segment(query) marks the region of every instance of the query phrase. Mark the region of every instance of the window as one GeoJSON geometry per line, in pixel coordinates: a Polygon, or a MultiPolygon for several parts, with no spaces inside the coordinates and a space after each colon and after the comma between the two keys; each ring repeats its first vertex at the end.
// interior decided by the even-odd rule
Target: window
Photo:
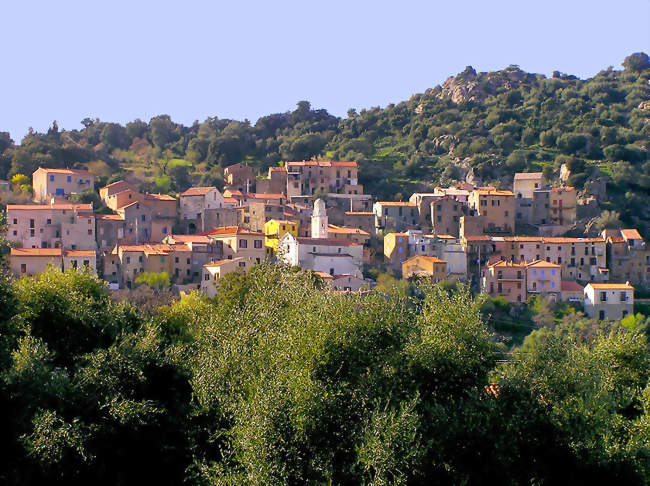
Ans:
{"type": "Polygon", "coordinates": [[[139,263],[142,263],[143,259],[142,255],[141,257],[140,255],[138,259],[139,263]]]}
{"type": "Polygon", "coordinates": [[[49,178],[49,179],[52,183],[54,180],[54,175],[50,175],[49,178]]]}
{"type": "Polygon", "coordinates": [[[205,274],[204,279],[205,281],[209,281],[210,277],[210,275],[209,274],[205,274]]]}
{"type": "Polygon", "coordinates": [[[607,301],[607,297],[606,292],[602,291],[600,293],[600,302],[605,302],[607,301]]]}
{"type": "Polygon", "coordinates": [[[165,258],[166,257],[162,256],[160,257],[160,261],[164,263],[165,262],[165,258]]]}
{"type": "Polygon", "coordinates": [[[146,217],[143,213],[141,216],[141,220],[144,221],[146,220],[146,217]]]}
{"type": "Polygon", "coordinates": [[[130,257],[127,256],[126,259],[126,263],[129,264],[130,264],[130,257]]]}
{"type": "Polygon", "coordinates": [[[605,320],[605,312],[604,310],[600,310],[599,313],[599,319],[601,320],[605,320]]]}
{"type": "Polygon", "coordinates": [[[626,292],[621,292],[620,295],[620,301],[623,302],[627,301],[627,297],[626,292]]]}
{"type": "Polygon", "coordinates": [[[20,268],[21,273],[26,273],[26,264],[21,264],[20,268]]]}
{"type": "Polygon", "coordinates": [[[71,176],[67,176],[66,178],[66,182],[70,183],[72,179],[71,176]]]}
{"type": "Polygon", "coordinates": [[[334,273],[334,268],[330,268],[330,272],[329,270],[330,275],[332,275],[333,277],[334,273]]]}
{"type": "Polygon", "coordinates": [[[247,240],[243,239],[239,240],[239,248],[247,248],[247,240]]]}
{"type": "Polygon", "coordinates": [[[238,264],[239,267],[245,267],[245,261],[240,261],[238,264]]]}
{"type": "Polygon", "coordinates": [[[262,248],[262,240],[254,240],[254,248],[258,249],[262,248]]]}
{"type": "Polygon", "coordinates": [[[175,263],[179,263],[179,258],[177,257],[175,257],[175,263]]]}

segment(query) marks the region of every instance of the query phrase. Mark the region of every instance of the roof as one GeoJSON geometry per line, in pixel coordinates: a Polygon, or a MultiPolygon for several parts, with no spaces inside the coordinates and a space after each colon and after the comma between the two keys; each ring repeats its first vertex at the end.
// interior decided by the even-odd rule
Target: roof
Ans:
{"type": "Polygon", "coordinates": [[[254,231],[236,226],[227,226],[225,227],[217,227],[203,233],[204,234],[210,236],[238,235],[254,235],[263,236],[263,232],[254,231]]]}
{"type": "Polygon", "coordinates": [[[122,215],[116,214],[97,214],[96,213],[95,218],[99,220],[107,220],[124,221],[122,215]]]}
{"type": "Polygon", "coordinates": [[[207,236],[203,235],[178,235],[172,234],[171,237],[175,242],[184,243],[202,243],[209,244],[210,240],[207,236]]]}
{"type": "Polygon", "coordinates": [[[296,161],[286,162],[285,166],[293,165],[302,166],[309,166],[332,167],[357,167],[357,161],[316,161],[310,160],[312,161],[296,161]]]}
{"type": "Polygon", "coordinates": [[[575,188],[571,186],[563,186],[561,187],[555,187],[550,189],[550,192],[558,192],[571,191],[575,191],[575,188]]]}
{"type": "Polygon", "coordinates": [[[639,234],[638,230],[634,229],[621,229],[620,232],[623,237],[627,240],[634,239],[642,239],[641,235],[639,234]]]}
{"type": "Polygon", "coordinates": [[[521,268],[525,268],[528,264],[525,262],[519,263],[508,261],[499,261],[492,263],[488,263],[487,267],[504,267],[521,268]]]}
{"type": "Polygon", "coordinates": [[[124,180],[121,180],[114,182],[103,187],[98,190],[107,190],[107,195],[111,195],[115,193],[125,190],[120,188],[124,187],[134,189],[132,184],[124,180]]]}
{"type": "Polygon", "coordinates": [[[176,198],[170,195],[164,194],[155,193],[151,194],[145,194],[144,197],[145,199],[156,200],[172,201],[176,201],[176,198]]]}
{"type": "Polygon", "coordinates": [[[514,180],[531,180],[536,179],[543,178],[543,173],[541,172],[530,172],[528,173],[516,173],[514,177],[514,180]]]}
{"type": "Polygon", "coordinates": [[[132,206],[140,204],[145,208],[150,209],[147,205],[136,200],[117,209],[119,211],[121,211],[132,206]]]}
{"type": "Polygon", "coordinates": [[[326,280],[330,280],[334,278],[333,276],[328,273],[320,271],[314,271],[315,274],[322,278],[326,280]]]}
{"type": "Polygon", "coordinates": [[[476,241],[491,241],[491,240],[490,236],[486,235],[477,235],[475,236],[465,236],[464,239],[469,242],[476,241]]]}
{"type": "Polygon", "coordinates": [[[76,174],[77,175],[85,175],[89,176],[93,175],[89,171],[85,170],[73,169],[64,169],[48,168],[44,168],[40,167],[36,170],[41,170],[50,173],[56,173],[70,175],[76,174]]]}
{"type": "Polygon", "coordinates": [[[318,238],[300,237],[296,237],[299,244],[318,246],[359,246],[358,243],[347,240],[331,238],[318,238]]]}
{"type": "Polygon", "coordinates": [[[230,171],[234,169],[243,168],[251,168],[247,165],[242,163],[237,163],[224,168],[224,171],[230,171]]]}
{"type": "Polygon", "coordinates": [[[377,201],[376,205],[377,204],[379,204],[385,206],[400,206],[417,207],[416,203],[400,201],[377,201]]]}
{"type": "Polygon", "coordinates": [[[536,260],[526,264],[527,267],[536,267],[557,268],[561,268],[562,266],[563,265],[556,264],[542,260],[536,260]]]}
{"type": "Polygon", "coordinates": [[[416,255],[406,260],[404,263],[406,263],[412,260],[418,259],[422,259],[429,262],[436,263],[447,263],[446,261],[432,256],[416,255]]]}
{"type": "Polygon", "coordinates": [[[272,172],[286,172],[286,168],[284,167],[269,167],[269,171],[272,172]]]}
{"type": "Polygon", "coordinates": [[[618,289],[633,290],[633,286],[628,283],[591,283],[591,282],[586,285],[590,286],[595,289],[606,290],[616,290],[618,289]]]}
{"type": "Polygon", "coordinates": [[[352,211],[346,211],[345,213],[346,215],[359,216],[363,215],[364,216],[374,216],[374,213],[372,212],[352,211]]]}
{"type": "Polygon", "coordinates": [[[562,282],[561,280],[561,291],[566,292],[583,292],[584,288],[583,286],[574,281],[567,281],[563,280],[562,282]]]}
{"type": "Polygon", "coordinates": [[[210,187],[192,187],[180,194],[180,196],[184,197],[189,196],[204,196],[213,190],[216,190],[216,187],[212,186],[210,187]]]}
{"type": "Polygon", "coordinates": [[[34,257],[38,256],[51,257],[62,256],[62,248],[13,248],[9,251],[11,256],[22,257],[34,257]]]}
{"type": "Polygon", "coordinates": [[[473,191],[479,195],[503,196],[513,196],[514,198],[514,194],[512,191],[506,190],[499,190],[491,188],[478,188],[480,189],[476,189],[473,191]]]}
{"type": "Polygon", "coordinates": [[[143,252],[148,255],[167,255],[177,249],[175,246],[166,244],[147,244],[133,245],[120,245],[119,248],[124,252],[143,252]]]}
{"type": "Polygon", "coordinates": [[[609,238],[610,242],[615,243],[625,243],[626,241],[626,239],[622,236],[610,236],[609,238]]]}
{"type": "Polygon", "coordinates": [[[287,197],[280,193],[245,193],[244,196],[249,198],[260,199],[284,199],[287,197]]]}
{"type": "Polygon", "coordinates": [[[364,236],[371,236],[367,232],[358,228],[354,228],[341,226],[337,226],[329,223],[328,228],[328,232],[334,233],[347,234],[356,234],[364,236]]]}
{"type": "Polygon", "coordinates": [[[224,197],[224,203],[228,203],[235,204],[237,203],[237,199],[230,197],[224,197]]]}
{"type": "Polygon", "coordinates": [[[209,262],[203,265],[205,267],[217,267],[230,262],[237,262],[241,260],[244,260],[244,257],[234,257],[236,258],[228,259],[224,259],[216,261],[209,262]]]}
{"type": "Polygon", "coordinates": [[[96,257],[96,252],[92,250],[65,250],[64,255],[64,256],[69,257],[96,257]]]}
{"type": "Polygon", "coordinates": [[[57,210],[73,210],[75,209],[79,211],[92,211],[92,204],[72,203],[56,203],[52,204],[37,204],[15,205],[7,205],[6,210],[48,210],[52,209],[57,210]]]}
{"type": "Polygon", "coordinates": [[[265,223],[276,222],[274,223],[285,224],[296,225],[300,223],[296,220],[284,219],[285,220],[273,218],[268,221],[265,223]]]}

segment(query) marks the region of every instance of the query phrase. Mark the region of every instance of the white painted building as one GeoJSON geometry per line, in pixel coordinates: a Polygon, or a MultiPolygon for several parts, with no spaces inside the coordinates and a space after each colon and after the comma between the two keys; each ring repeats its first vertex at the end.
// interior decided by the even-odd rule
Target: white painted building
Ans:
{"type": "Polygon", "coordinates": [[[602,320],[619,320],[633,313],[634,301],[634,289],[628,282],[624,283],[598,283],[590,282],[584,288],[584,309],[586,314],[591,318],[602,320]]]}
{"type": "Polygon", "coordinates": [[[350,240],[328,238],[328,220],[324,202],[319,199],[315,202],[311,220],[312,238],[298,237],[288,233],[281,238],[279,243],[278,258],[290,265],[325,273],[332,275],[342,275],[347,274],[362,277],[363,253],[363,246],[350,240]]]}

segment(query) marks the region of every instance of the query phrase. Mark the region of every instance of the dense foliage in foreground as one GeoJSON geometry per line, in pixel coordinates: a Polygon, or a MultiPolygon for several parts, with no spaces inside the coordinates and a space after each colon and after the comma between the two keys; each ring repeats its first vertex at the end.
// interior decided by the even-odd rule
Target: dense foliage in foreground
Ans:
{"type": "Polygon", "coordinates": [[[225,281],[215,302],[194,294],[146,315],[131,305],[112,301],[101,281],[86,273],[52,271],[16,282],[0,279],[0,437],[5,451],[0,466],[1,484],[274,484],[647,484],[650,466],[650,398],[648,350],[644,330],[580,320],[533,332],[507,363],[498,364],[492,339],[480,316],[481,301],[472,299],[466,289],[451,290],[423,285],[411,299],[398,293],[345,296],[322,291],[319,278],[266,264],[225,281]],[[496,380],[501,388],[485,388],[496,380]]]}

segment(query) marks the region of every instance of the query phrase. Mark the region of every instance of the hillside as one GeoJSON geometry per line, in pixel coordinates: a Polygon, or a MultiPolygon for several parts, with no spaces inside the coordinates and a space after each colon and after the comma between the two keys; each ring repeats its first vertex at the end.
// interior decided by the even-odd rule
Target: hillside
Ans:
{"type": "Polygon", "coordinates": [[[330,115],[326,110],[313,110],[308,102],[300,101],[294,111],[261,117],[256,123],[210,118],[187,127],[173,122],[167,114],[154,117],[148,123],[138,120],[123,125],[84,118],[82,130],[60,131],[55,122],[47,133],[29,133],[18,146],[4,133],[0,133],[0,179],[32,172],[37,166],[68,167],[86,166],[100,177],[99,184],[126,176],[141,181],[146,188],[164,192],[182,190],[192,184],[221,184],[223,167],[244,161],[259,169],[260,173],[284,160],[299,160],[320,157],[358,160],[365,191],[379,198],[400,199],[412,192],[465,179],[498,185],[510,184],[513,172],[524,170],[544,170],[550,180],[559,177],[561,165],[566,163],[571,172],[568,182],[582,190],[590,179],[607,178],[607,197],[602,197],[600,209],[620,211],[622,221],[650,235],[650,164],[648,156],[650,137],[650,62],[646,54],[636,53],[624,59],[622,72],[609,68],[586,80],[556,72],[552,77],[527,73],[512,65],[498,72],[478,73],[470,67],[439,85],[398,104],[349,112],[345,119],[330,115]]]}

